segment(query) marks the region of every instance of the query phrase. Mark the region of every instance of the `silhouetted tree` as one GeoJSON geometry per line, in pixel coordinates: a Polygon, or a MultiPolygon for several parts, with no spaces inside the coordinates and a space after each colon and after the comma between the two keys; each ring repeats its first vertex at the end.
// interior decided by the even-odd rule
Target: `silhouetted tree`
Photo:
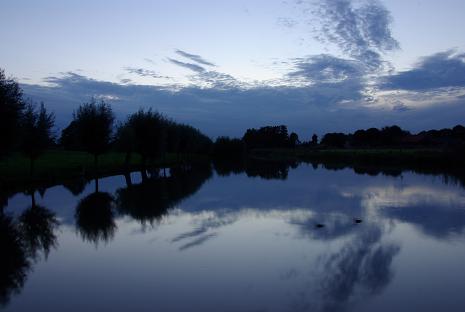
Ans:
{"type": "Polygon", "coordinates": [[[132,129],[132,133],[134,136],[134,145],[135,151],[141,155],[143,165],[145,165],[147,160],[163,156],[165,149],[165,118],[157,112],[139,110],[139,111],[129,116],[124,126],[132,129]]]}
{"type": "Polygon", "coordinates": [[[4,70],[0,69],[0,157],[4,156],[13,149],[19,138],[19,131],[20,119],[24,105],[22,97],[22,91],[16,81],[12,79],[6,78],[4,70]]]}
{"type": "Polygon", "coordinates": [[[33,175],[35,161],[43,152],[47,148],[52,144],[54,140],[52,132],[52,129],[54,125],[54,117],[53,113],[49,113],[47,112],[43,103],[42,102],[38,111],[37,111],[32,103],[28,103],[25,109],[21,122],[21,129],[22,135],[21,150],[30,160],[30,171],[33,175]]]}
{"type": "Polygon", "coordinates": [[[292,132],[289,136],[289,147],[294,148],[300,143],[299,140],[298,135],[294,132],[292,132]]]}
{"type": "Polygon", "coordinates": [[[98,167],[98,156],[102,154],[108,150],[113,129],[114,115],[110,106],[103,101],[98,104],[94,98],[89,103],[85,103],[78,108],[73,115],[73,120],[78,142],[85,150],[94,156],[95,166],[98,167]]]}
{"type": "Polygon", "coordinates": [[[328,147],[343,148],[344,148],[347,141],[347,137],[348,136],[343,133],[329,133],[325,134],[321,142],[321,144],[328,147]]]}
{"type": "Polygon", "coordinates": [[[248,129],[244,135],[242,139],[246,143],[247,149],[264,148],[286,148],[291,146],[287,128],[284,124],[279,126],[271,126],[263,127],[259,129],[248,129]]]}
{"type": "Polygon", "coordinates": [[[125,166],[127,170],[131,160],[132,153],[136,150],[136,139],[135,132],[133,128],[128,122],[122,124],[117,127],[116,136],[116,149],[126,154],[125,159],[125,166]]]}
{"type": "Polygon", "coordinates": [[[72,120],[70,123],[67,127],[62,130],[61,135],[59,142],[59,144],[68,150],[78,150],[83,149],[79,141],[77,130],[76,121],[72,120]]]}
{"type": "Polygon", "coordinates": [[[228,137],[218,137],[213,145],[212,153],[215,158],[230,159],[240,159],[244,157],[245,151],[245,145],[243,141],[239,139],[232,139],[228,137]]]}
{"type": "Polygon", "coordinates": [[[317,146],[318,144],[318,136],[315,134],[313,134],[311,140],[311,145],[313,146],[317,146]]]}

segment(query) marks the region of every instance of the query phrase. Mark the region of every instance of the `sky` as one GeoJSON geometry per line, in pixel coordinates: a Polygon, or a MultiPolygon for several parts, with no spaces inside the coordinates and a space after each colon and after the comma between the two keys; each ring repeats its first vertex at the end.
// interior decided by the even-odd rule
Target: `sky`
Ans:
{"type": "Polygon", "coordinates": [[[0,52],[0,68],[20,83],[26,97],[36,102],[43,101],[47,108],[55,112],[58,130],[68,124],[75,109],[93,97],[111,103],[118,120],[124,120],[125,116],[142,108],[152,108],[178,121],[193,125],[212,137],[223,135],[241,136],[247,128],[283,124],[300,135],[301,140],[308,140],[312,135],[397,124],[413,132],[434,128],[451,127],[465,122],[465,2],[461,0],[428,1],[410,0],[357,1],[353,0],[252,0],[216,1],[212,0],[132,1],[16,0],[0,2],[0,37],[3,43],[0,52]]]}

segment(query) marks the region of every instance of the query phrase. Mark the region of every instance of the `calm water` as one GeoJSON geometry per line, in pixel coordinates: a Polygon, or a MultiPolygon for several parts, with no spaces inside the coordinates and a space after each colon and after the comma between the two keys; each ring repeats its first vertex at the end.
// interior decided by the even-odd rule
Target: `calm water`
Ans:
{"type": "Polygon", "coordinates": [[[4,311],[338,311],[465,311],[465,188],[455,183],[446,183],[443,177],[405,172],[394,176],[358,174],[349,168],[335,171],[303,164],[293,167],[261,165],[244,172],[238,169],[219,166],[217,172],[208,167],[167,171],[167,177],[142,177],[139,172],[131,174],[132,186],[123,175],[100,179],[96,193],[94,182],[80,181],[27,194],[21,193],[10,197],[1,218],[2,259],[6,259],[1,269],[0,302],[4,311]]]}

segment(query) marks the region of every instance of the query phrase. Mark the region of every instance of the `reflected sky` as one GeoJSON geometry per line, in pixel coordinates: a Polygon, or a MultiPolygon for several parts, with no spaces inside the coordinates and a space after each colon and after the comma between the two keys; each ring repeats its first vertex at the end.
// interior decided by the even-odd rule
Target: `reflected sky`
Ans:
{"type": "MultiPolygon", "coordinates": [[[[16,264],[3,269],[2,275],[10,277],[9,283],[2,283],[2,308],[6,311],[65,311],[100,310],[123,311],[381,311],[462,311],[465,304],[463,293],[465,282],[465,189],[455,184],[446,184],[441,177],[407,172],[394,176],[356,174],[352,169],[332,170],[303,164],[286,168],[287,175],[274,174],[270,165],[220,175],[207,166],[174,170],[166,177],[156,177],[143,182],[140,173],[132,173],[130,183],[122,176],[101,178],[97,193],[93,182],[53,187],[40,194],[34,191],[34,203],[45,218],[36,229],[37,234],[29,233],[29,242],[52,242],[51,247],[36,244],[45,257],[31,257],[22,235],[21,217],[32,210],[30,192],[10,197],[2,218],[2,229],[14,228],[10,235],[2,237],[2,249],[15,250],[16,264]]],[[[281,163],[275,172],[284,172],[281,163]]]]}

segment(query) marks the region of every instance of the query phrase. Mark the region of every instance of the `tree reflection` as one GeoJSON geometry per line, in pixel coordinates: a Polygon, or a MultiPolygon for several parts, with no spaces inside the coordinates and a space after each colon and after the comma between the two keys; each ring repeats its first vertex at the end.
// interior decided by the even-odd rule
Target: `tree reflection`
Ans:
{"type": "Polygon", "coordinates": [[[96,178],[95,185],[95,192],[80,200],[76,208],[75,219],[76,217],[76,224],[78,231],[83,239],[96,244],[100,241],[107,243],[112,240],[117,228],[114,218],[113,205],[113,197],[109,194],[105,192],[98,192],[98,182],[96,178]]]}
{"type": "Polygon", "coordinates": [[[0,248],[2,255],[2,260],[0,266],[0,305],[4,305],[8,304],[11,295],[19,293],[25,283],[30,267],[30,263],[26,255],[24,245],[21,239],[22,236],[17,225],[13,222],[12,218],[3,214],[0,214],[0,248]]]}
{"type": "Polygon", "coordinates": [[[116,193],[116,201],[118,209],[121,213],[128,215],[144,224],[148,223],[152,224],[159,219],[172,207],[176,205],[185,198],[195,193],[207,179],[211,177],[211,169],[210,165],[198,165],[194,167],[188,167],[184,166],[170,169],[170,177],[159,177],[155,174],[145,177],[142,183],[138,184],[130,184],[125,188],[119,189],[116,193]]]}
{"type": "Polygon", "coordinates": [[[278,161],[276,160],[262,160],[250,158],[248,159],[238,158],[240,159],[214,159],[213,164],[214,168],[218,175],[223,176],[228,176],[231,174],[236,174],[244,172],[246,173],[248,177],[258,177],[269,180],[273,179],[282,180],[286,180],[290,168],[294,169],[298,166],[298,162],[289,160],[278,161]]]}
{"type": "Polygon", "coordinates": [[[24,244],[29,256],[36,260],[39,251],[43,251],[45,258],[47,258],[51,248],[55,248],[57,244],[57,238],[55,234],[55,229],[58,227],[59,223],[54,213],[44,207],[37,205],[35,201],[34,192],[31,192],[31,207],[24,211],[19,218],[20,230],[23,238],[24,244]]]}
{"type": "Polygon", "coordinates": [[[71,192],[74,196],[78,196],[79,195],[84,191],[86,186],[88,183],[88,181],[83,177],[79,177],[81,178],[74,179],[66,182],[62,184],[63,186],[64,187],[71,192]]]}

